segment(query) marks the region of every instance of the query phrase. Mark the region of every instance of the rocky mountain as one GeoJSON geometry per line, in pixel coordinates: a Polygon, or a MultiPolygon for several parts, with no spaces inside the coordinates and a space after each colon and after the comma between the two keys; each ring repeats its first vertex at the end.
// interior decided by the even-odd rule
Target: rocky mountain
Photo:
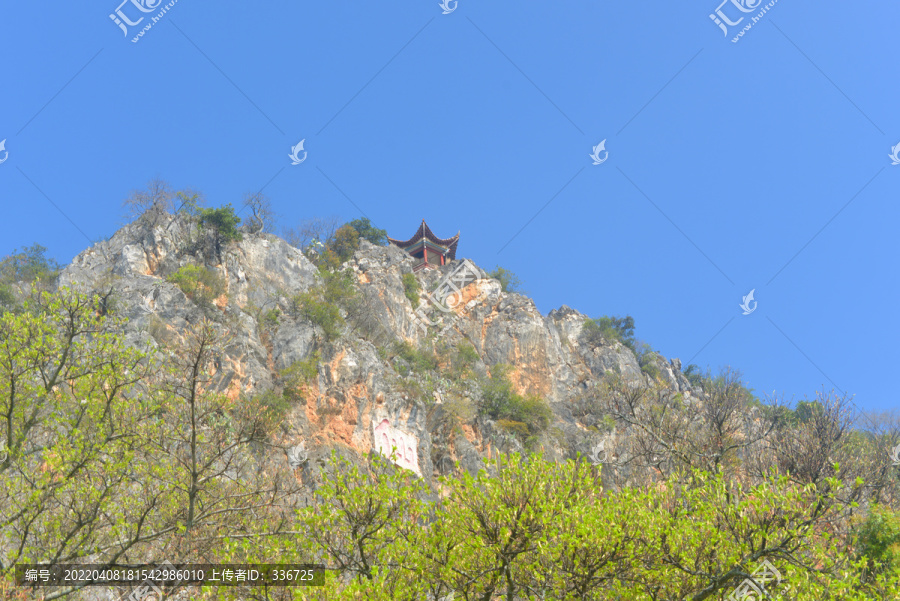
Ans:
{"type": "Polygon", "coordinates": [[[617,340],[588,345],[580,340],[587,317],[566,305],[543,316],[528,297],[508,292],[470,261],[458,260],[439,268],[413,272],[414,259],[394,246],[375,246],[365,241],[344,265],[349,288],[337,302],[340,319],[326,323],[302,309],[303,299],[322,289],[323,275],[305,254],[275,235],[249,233],[211,253],[197,245],[191,220],[170,215],[156,224],[140,219],[78,255],[60,276],[59,284],[99,292],[128,320],[128,343],[164,348],[181,337],[189,326],[207,318],[227,340],[214,360],[214,386],[231,397],[252,397],[271,391],[290,400],[277,440],[305,482],[315,482],[320,459],[335,449],[352,456],[396,448],[396,462],[430,482],[459,462],[464,469],[477,470],[495,452],[540,446],[549,457],[562,458],[589,455],[600,441],[613,456],[617,438],[623,435],[622,425],[606,421],[591,406],[592,393],[609,373],[631,382],[657,380],[689,401],[702,393],[682,374],[680,360],[652,356],[655,369],[640,365],[634,352],[617,340]],[[486,382],[508,381],[512,394],[549,408],[549,420],[541,428],[482,410],[486,382]],[[205,301],[180,285],[177,277],[188,265],[208,269],[223,286],[205,301]],[[289,381],[298,366],[305,366],[311,377],[289,381]],[[293,385],[297,394],[284,394],[293,385]]]}

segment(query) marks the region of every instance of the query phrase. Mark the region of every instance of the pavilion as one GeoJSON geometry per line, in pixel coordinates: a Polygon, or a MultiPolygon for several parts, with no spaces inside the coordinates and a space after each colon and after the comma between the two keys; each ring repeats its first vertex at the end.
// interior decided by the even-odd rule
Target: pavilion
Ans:
{"type": "Polygon", "coordinates": [[[460,233],[458,232],[454,237],[446,239],[439,238],[432,232],[423,219],[421,224],[417,231],[409,240],[402,241],[387,237],[390,243],[404,250],[418,260],[414,268],[414,272],[428,267],[435,268],[444,265],[449,261],[455,260],[460,233]]]}

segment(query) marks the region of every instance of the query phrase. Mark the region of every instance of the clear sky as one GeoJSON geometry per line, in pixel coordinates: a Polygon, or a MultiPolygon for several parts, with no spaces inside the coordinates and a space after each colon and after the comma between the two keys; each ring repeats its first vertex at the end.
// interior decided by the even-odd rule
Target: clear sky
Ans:
{"type": "Polygon", "coordinates": [[[681,3],[585,0],[554,2],[487,3],[462,0],[417,2],[176,2],[134,43],[132,38],[168,5],[157,0],[93,0],[81,3],[4,2],[0,9],[0,141],[0,207],[0,255],[38,241],[65,263],[95,240],[112,234],[123,222],[121,200],[155,176],[205,192],[211,204],[238,203],[246,193],[264,190],[287,226],[313,216],[367,217],[394,237],[408,238],[424,217],[439,237],[461,232],[459,254],[488,269],[499,264],[519,274],[543,314],[564,304],[592,316],[631,314],[637,335],[665,355],[712,368],[735,366],[760,396],[773,393],[797,400],[823,389],[847,392],[862,409],[898,408],[898,244],[900,168],[888,156],[900,141],[900,82],[897,64],[900,3],[775,2],[767,12],[758,0],[699,0],[681,3]],[[306,161],[294,166],[287,155],[303,139],[306,161]],[[746,316],[738,305],[752,289],[754,311],[746,316]],[[605,139],[599,166],[588,156],[605,139]]]}

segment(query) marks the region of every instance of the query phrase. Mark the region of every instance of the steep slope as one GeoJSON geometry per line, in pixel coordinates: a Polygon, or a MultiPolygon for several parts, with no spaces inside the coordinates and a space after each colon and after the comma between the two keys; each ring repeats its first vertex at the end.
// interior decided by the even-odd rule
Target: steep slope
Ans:
{"type": "MultiPolygon", "coordinates": [[[[214,360],[214,386],[231,396],[253,396],[274,389],[280,394],[291,385],[290,404],[275,444],[292,450],[304,482],[316,482],[317,460],[335,448],[351,454],[397,447],[397,462],[430,482],[435,475],[449,471],[457,460],[465,469],[476,470],[496,449],[515,450],[526,444],[543,447],[549,457],[564,458],[587,453],[602,437],[614,440],[620,432],[589,407],[591,394],[611,372],[631,381],[648,380],[633,352],[618,341],[592,346],[578,342],[586,316],[564,306],[543,316],[528,297],[505,292],[473,264],[454,261],[440,269],[416,272],[419,302],[415,307],[403,275],[412,274],[413,259],[395,247],[376,247],[366,242],[344,266],[352,275],[353,299],[337,303],[346,323],[334,337],[299,307],[298,295],[320,291],[323,277],[304,254],[274,235],[244,233],[243,240],[226,245],[218,256],[202,250],[190,220],[170,216],[155,226],[138,220],[80,254],[63,272],[59,283],[100,292],[114,301],[115,310],[128,318],[128,343],[165,348],[201,320],[209,318],[228,340],[214,360]],[[520,422],[496,420],[479,408],[489,377],[497,381],[505,372],[515,394],[545,400],[551,412],[550,425],[530,440],[520,422]],[[186,265],[206,266],[224,280],[224,292],[207,304],[190,299],[170,277],[186,265]],[[456,290],[452,309],[438,310],[434,292],[461,266],[469,270],[469,279],[456,290]],[[314,368],[315,375],[301,384],[289,383],[284,370],[304,363],[314,368]]],[[[689,401],[697,393],[682,373],[680,361],[657,359],[658,379],[689,401]]]]}

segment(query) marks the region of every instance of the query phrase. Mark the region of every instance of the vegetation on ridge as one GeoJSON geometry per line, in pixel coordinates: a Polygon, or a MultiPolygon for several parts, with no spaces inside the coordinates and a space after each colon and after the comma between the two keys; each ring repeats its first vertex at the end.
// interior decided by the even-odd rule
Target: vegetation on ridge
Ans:
{"type": "MultiPolygon", "coordinates": [[[[601,317],[584,323],[579,346],[565,344],[565,361],[585,360],[554,385],[566,388],[553,401],[527,394],[543,374],[529,372],[531,340],[512,337],[525,360],[514,367],[495,363],[509,347],[467,323],[443,336],[417,336],[379,325],[370,307],[384,300],[405,312],[418,301],[418,278],[391,274],[389,287],[365,282],[344,265],[365,239],[377,244],[379,230],[363,219],[335,226],[301,248],[318,264],[317,283],[300,295],[279,289],[246,312],[262,342],[258,356],[275,387],[255,389],[257,371],[224,381],[246,343],[227,334],[232,322],[166,322],[156,314],[141,323],[160,344],[133,348],[135,325],[127,326],[108,296],[53,289],[58,268],[39,245],[0,260],[0,303],[4,283],[13,291],[14,311],[0,307],[0,563],[0,598],[31,595],[13,584],[13,567],[26,561],[154,563],[170,557],[197,563],[318,562],[328,567],[323,588],[204,587],[187,591],[192,599],[455,599],[722,600],[733,594],[761,566],[773,566],[782,579],[765,583],[772,599],[896,599],[900,593],[900,479],[891,451],[900,448],[900,423],[888,416],[858,415],[848,397],[823,392],[788,406],[777,399],[759,400],[734,369],[715,373],[689,364],[682,372],[693,387],[670,386],[663,357],[635,338],[632,317],[601,317]],[[426,413],[431,463],[422,457],[423,479],[377,455],[365,455],[355,440],[380,402],[390,411],[426,413]],[[300,431],[311,446],[309,461],[289,452],[300,431]],[[299,333],[288,354],[271,343],[299,333]],[[341,357],[355,358],[350,379],[342,375],[341,357]],[[303,357],[276,373],[278,357],[303,357]],[[322,440],[337,451],[329,462],[322,452],[322,440]]],[[[200,195],[158,187],[137,198],[145,206],[180,213],[178,258],[189,262],[167,277],[202,307],[216,298],[218,270],[207,269],[217,254],[212,221],[201,222],[200,195]]],[[[225,235],[257,235],[267,230],[264,198],[242,225],[223,207],[225,235]]],[[[48,598],[74,597],[74,590],[45,591],[48,598]]],[[[114,279],[93,284],[112,291],[114,279]]],[[[142,220],[161,217],[146,209],[142,220]]]]}

